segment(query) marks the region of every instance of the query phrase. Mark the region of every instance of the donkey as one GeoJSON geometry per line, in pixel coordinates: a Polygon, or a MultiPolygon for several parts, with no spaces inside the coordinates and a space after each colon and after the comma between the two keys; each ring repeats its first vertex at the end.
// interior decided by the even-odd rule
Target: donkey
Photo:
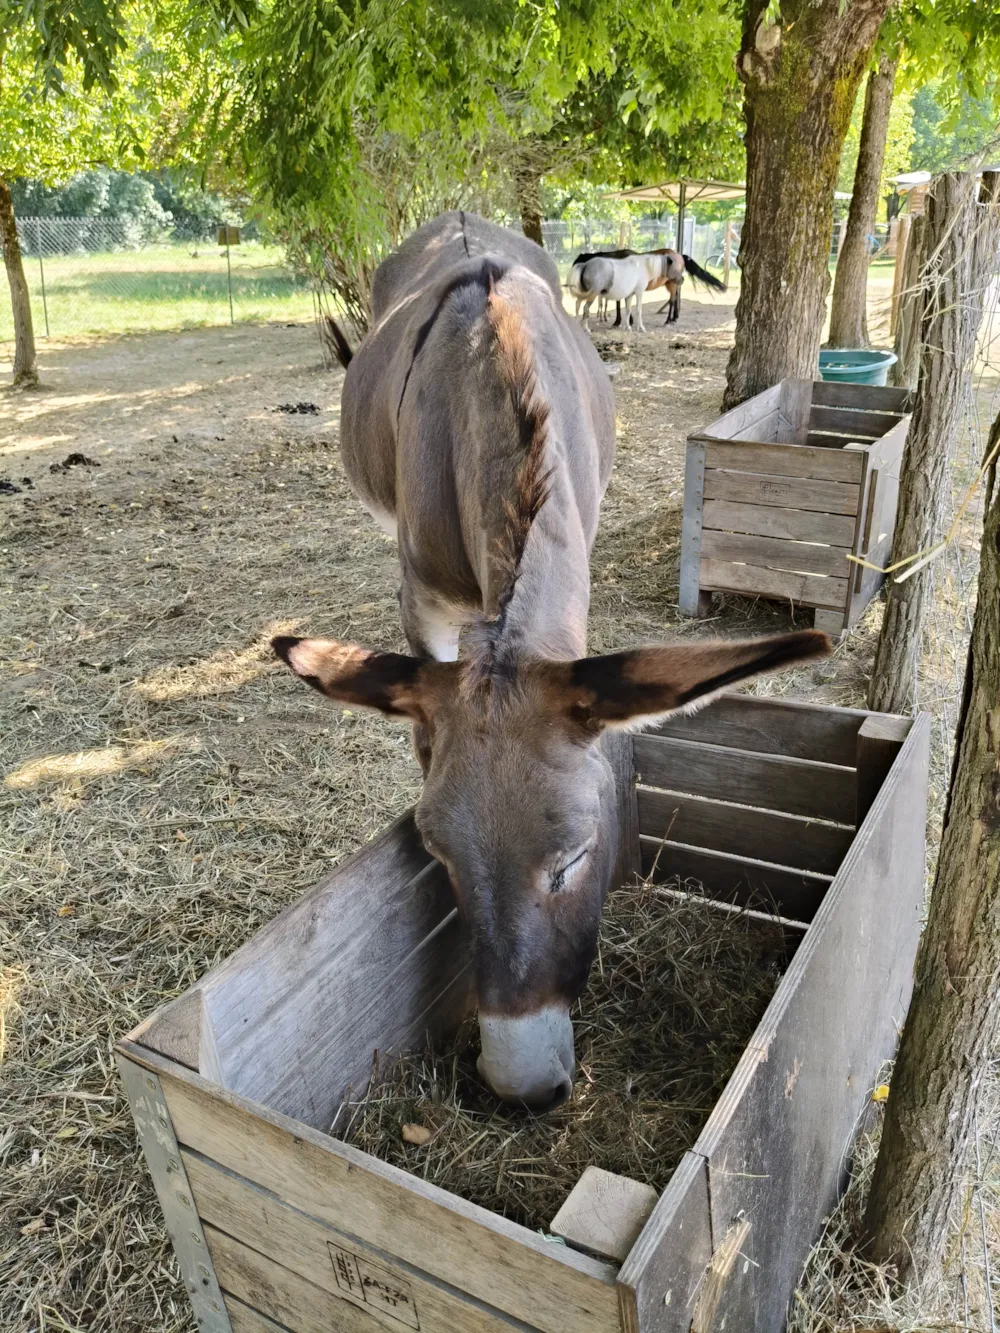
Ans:
{"type": "Polygon", "coordinates": [[[829,650],[827,637],[811,630],[753,642],[691,643],[587,657],[588,561],[614,453],[614,408],[607,372],[580,326],[563,311],[556,267],[534,243],[467,213],[450,212],[418,229],[376,272],[373,284],[373,327],[355,356],[338,332],[347,373],[343,391],[341,445],[346,474],[365,506],[399,541],[402,625],[412,653],[383,652],[323,638],[278,637],[273,646],[295,674],[333,699],[410,720],[424,783],[414,816],[426,849],[447,868],[469,943],[478,996],[482,1078],[500,1098],[540,1111],[569,1096],[575,1067],[571,1007],[587,982],[618,841],[614,776],[600,746],[601,732],[691,707],[736,680],[829,650]]]}

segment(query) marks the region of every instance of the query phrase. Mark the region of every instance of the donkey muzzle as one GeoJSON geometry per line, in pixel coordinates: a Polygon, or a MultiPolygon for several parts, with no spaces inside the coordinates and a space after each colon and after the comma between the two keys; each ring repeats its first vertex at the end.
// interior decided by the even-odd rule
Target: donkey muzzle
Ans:
{"type": "Polygon", "coordinates": [[[504,1101],[521,1105],[538,1112],[550,1111],[567,1100],[571,1092],[575,1067],[573,1030],[568,1007],[548,1006],[535,1013],[515,1018],[480,1014],[479,1019],[482,1049],[477,1065],[480,1075],[493,1092],[504,1101]]]}

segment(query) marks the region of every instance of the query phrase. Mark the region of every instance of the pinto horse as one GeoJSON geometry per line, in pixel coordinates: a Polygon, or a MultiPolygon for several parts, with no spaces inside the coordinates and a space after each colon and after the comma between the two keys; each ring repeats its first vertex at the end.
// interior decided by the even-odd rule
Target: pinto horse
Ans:
{"type": "Polygon", "coordinates": [[[586,261],[575,276],[575,288],[580,294],[579,302],[582,306],[582,327],[589,332],[589,310],[596,298],[623,303],[628,317],[630,304],[635,308],[634,324],[641,333],[646,331],[642,321],[642,296],[652,286],[664,285],[670,267],[666,254],[647,253],[634,253],[622,258],[600,255],[586,261]]]}
{"type": "Polygon", "coordinates": [[[451,211],[420,228],[377,269],[372,286],[372,329],[355,355],[338,329],[335,336],[347,372],[342,395],[341,446],[345,472],[363,504],[399,542],[402,623],[411,653],[375,650],[323,638],[277,638],[273,646],[295,674],[334,700],[410,720],[424,783],[414,816],[427,850],[447,868],[470,948],[479,1006],[481,1076],[500,1098],[538,1110],[557,1105],[569,1095],[575,1066],[570,1008],[586,984],[618,844],[615,781],[600,744],[601,732],[687,709],[735,681],[830,649],[825,635],[810,630],[751,642],[697,642],[586,656],[590,554],[614,453],[614,405],[607,371],[579,325],[562,308],[558,272],[541,247],[473,215],[451,211]]]}

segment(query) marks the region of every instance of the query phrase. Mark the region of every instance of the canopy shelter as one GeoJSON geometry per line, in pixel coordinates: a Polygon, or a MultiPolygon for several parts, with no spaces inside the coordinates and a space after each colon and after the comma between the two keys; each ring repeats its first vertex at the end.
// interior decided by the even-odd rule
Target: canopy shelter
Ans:
{"type": "MultiPolygon", "coordinates": [[[[681,177],[673,181],[616,192],[611,197],[634,201],[667,201],[675,204],[678,210],[677,233],[677,247],[682,250],[686,209],[689,204],[698,201],[706,203],[744,198],[746,191],[745,184],[681,177]]],[[[728,286],[728,244],[727,240],[726,282],[728,286]]]]}

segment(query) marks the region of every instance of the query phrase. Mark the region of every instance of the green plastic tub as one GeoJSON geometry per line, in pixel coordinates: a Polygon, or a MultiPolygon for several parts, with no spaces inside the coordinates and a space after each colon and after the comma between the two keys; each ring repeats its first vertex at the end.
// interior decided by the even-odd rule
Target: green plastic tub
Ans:
{"type": "Polygon", "coordinates": [[[889,369],[898,359],[892,351],[873,350],[825,349],[819,352],[819,370],[823,381],[856,383],[874,386],[885,386],[889,369]]]}

